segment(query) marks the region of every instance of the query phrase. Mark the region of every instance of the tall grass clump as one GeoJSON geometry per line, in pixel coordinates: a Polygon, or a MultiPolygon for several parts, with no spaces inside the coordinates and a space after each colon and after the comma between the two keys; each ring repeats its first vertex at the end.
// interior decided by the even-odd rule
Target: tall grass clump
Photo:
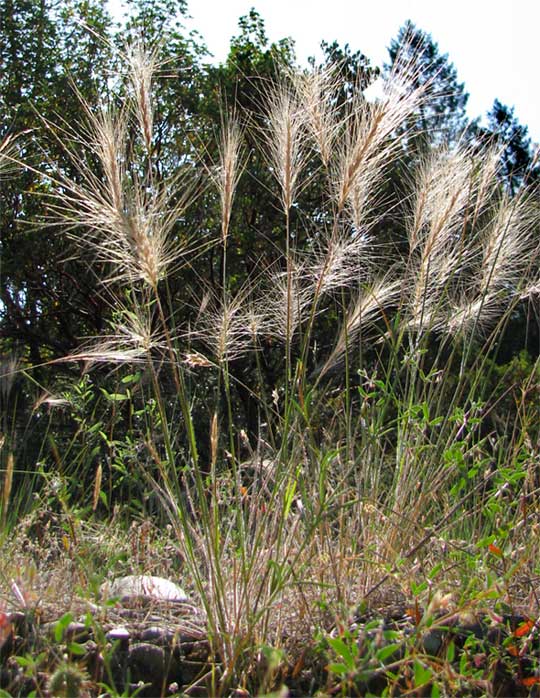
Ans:
{"type": "Polygon", "coordinates": [[[538,364],[531,366],[522,386],[508,385],[515,398],[512,431],[501,429],[496,417],[502,378],[493,369],[498,343],[520,301],[534,290],[538,271],[537,213],[527,189],[509,198],[497,179],[498,152],[494,148],[438,147],[423,155],[398,201],[386,202],[380,192],[408,134],[397,136],[427,96],[407,64],[388,77],[382,97],[369,103],[359,89],[344,103],[338,102],[339,71],[331,69],[283,74],[261,90],[261,114],[225,114],[217,143],[182,154],[178,173],[164,174],[155,145],[156,115],[153,108],[158,55],[137,44],[126,50],[127,75],[121,95],[86,107],[86,121],[70,141],[75,178],[57,170],[54,206],[60,224],[90,255],[112,305],[109,335],[90,341],[69,359],[116,366],[120,373],[136,365],[140,373],[140,477],[149,483],[177,537],[186,569],[207,615],[210,638],[222,668],[214,690],[247,682],[264,646],[278,647],[313,632],[331,608],[335,614],[389,586],[393,594],[410,592],[409,583],[441,559],[449,574],[443,584],[464,583],[455,566],[443,558],[448,541],[475,541],[504,536],[534,562],[537,553],[527,547],[527,520],[513,533],[519,497],[538,497],[531,464],[538,455],[538,432],[528,398],[538,375],[538,364]],[[235,243],[235,204],[243,179],[250,176],[244,142],[246,128],[272,173],[282,234],[273,259],[242,280],[230,268],[229,250],[235,243]],[[391,246],[381,237],[382,220],[388,208],[405,223],[406,238],[391,246]],[[213,206],[213,229],[187,226],[190,210],[213,206]],[[200,262],[212,247],[219,251],[220,273],[209,284],[200,262]],[[310,187],[318,187],[318,215],[312,218],[301,210],[310,187]],[[173,291],[184,278],[197,302],[180,300],[173,291]],[[503,509],[497,491],[511,487],[514,499],[503,509]],[[248,426],[243,406],[255,405],[255,418],[248,426]]]}

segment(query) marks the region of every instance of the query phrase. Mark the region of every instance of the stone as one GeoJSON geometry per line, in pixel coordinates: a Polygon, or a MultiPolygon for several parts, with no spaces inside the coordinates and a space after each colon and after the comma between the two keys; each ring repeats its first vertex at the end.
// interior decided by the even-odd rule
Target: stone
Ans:
{"type": "Polygon", "coordinates": [[[91,631],[89,627],[85,624],[80,622],[73,621],[69,623],[65,631],[65,638],[71,642],[84,643],[91,639],[91,631]]]}
{"type": "Polygon", "coordinates": [[[130,633],[128,629],[122,626],[120,626],[110,630],[106,635],[106,639],[110,642],[118,642],[121,644],[128,644],[130,637],[130,633]]]}
{"type": "Polygon", "coordinates": [[[155,626],[150,626],[142,631],[140,638],[142,642],[149,642],[154,644],[167,645],[171,646],[173,644],[175,635],[174,631],[167,627],[155,626]]]}
{"type": "Polygon", "coordinates": [[[28,614],[20,611],[14,611],[7,614],[7,620],[13,627],[14,632],[18,634],[23,635],[28,632],[28,628],[30,621],[28,614]]]}
{"type": "Polygon", "coordinates": [[[159,684],[163,681],[166,671],[166,660],[164,651],[161,647],[148,643],[137,643],[130,648],[128,658],[128,666],[130,670],[131,680],[136,682],[141,681],[145,683],[159,684]]]}
{"type": "Polygon", "coordinates": [[[101,595],[105,598],[119,598],[123,603],[136,601],[142,599],[148,602],[157,602],[180,603],[188,601],[188,596],[179,586],[167,579],[155,576],[145,575],[130,575],[117,578],[110,582],[105,582],[101,587],[101,595]]]}
{"type": "Polygon", "coordinates": [[[112,652],[108,658],[108,666],[113,682],[119,693],[123,691],[126,681],[129,646],[131,634],[125,627],[120,626],[110,630],[106,635],[108,642],[112,644],[112,652]]]}
{"type": "Polygon", "coordinates": [[[84,665],[91,680],[97,683],[103,680],[104,676],[105,666],[104,658],[97,643],[93,640],[89,640],[84,645],[85,650],[84,661],[84,665]]]}

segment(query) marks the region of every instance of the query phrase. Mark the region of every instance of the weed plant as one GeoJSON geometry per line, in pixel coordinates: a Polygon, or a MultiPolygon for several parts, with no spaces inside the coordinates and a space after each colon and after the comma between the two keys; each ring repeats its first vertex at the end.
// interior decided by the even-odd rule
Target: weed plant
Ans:
{"type": "MultiPolygon", "coordinates": [[[[153,91],[159,70],[158,54],[135,44],[125,50],[126,75],[118,77],[118,93],[86,108],[87,122],[71,130],[50,125],[71,155],[76,178],[52,167],[47,175],[55,192],[52,204],[61,226],[92,260],[111,304],[111,332],[87,343],[66,360],[116,367],[113,382],[99,392],[89,377],[60,395],[77,419],[78,429],[61,459],[65,473],[83,477],[87,511],[110,507],[118,493],[146,492],[140,505],[172,527],[188,579],[207,615],[210,640],[223,669],[215,684],[216,695],[230,686],[249,685],[270,649],[297,648],[321,626],[344,624],[352,606],[378,599],[415,597],[427,605],[437,590],[453,592],[455,605],[467,607],[495,591],[507,603],[535,604],[527,583],[537,572],[539,430],[537,408],[539,365],[523,359],[519,376],[508,379],[496,366],[497,347],[514,311],[538,290],[538,205],[526,187],[511,198],[498,181],[498,150],[468,142],[433,148],[420,157],[399,201],[380,200],[388,172],[407,141],[407,118],[426,102],[426,89],[403,61],[386,82],[381,98],[368,102],[359,89],[343,104],[338,101],[339,69],[284,70],[275,83],[260,86],[262,114],[224,113],[218,143],[201,144],[187,137],[177,173],[168,174],[160,164],[153,91]],[[280,246],[244,280],[230,270],[236,196],[241,178],[250,178],[245,133],[266,158],[282,220],[280,246]],[[186,213],[213,200],[221,213],[212,231],[188,229],[186,213]],[[389,209],[406,223],[407,239],[393,246],[377,238],[389,209]],[[516,563],[511,574],[491,575],[484,565],[491,545],[516,563]],[[198,265],[210,248],[218,251],[220,273],[210,286],[198,265]],[[302,212],[303,195],[314,188],[321,201],[316,219],[302,212]],[[256,405],[255,429],[246,425],[245,397],[256,405]],[[184,278],[197,305],[174,292],[184,278]]],[[[269,690],[280,677],[275,663],[259,685],[269,690]]],[[[3,524],[8,501],[1,501],[3,524]]]]}

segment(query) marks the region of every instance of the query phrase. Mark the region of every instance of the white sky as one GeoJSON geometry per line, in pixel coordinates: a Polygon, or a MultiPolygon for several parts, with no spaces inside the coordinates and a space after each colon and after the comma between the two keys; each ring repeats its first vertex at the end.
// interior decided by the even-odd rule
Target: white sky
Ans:
{"type": "MultiPolygon", "coordinates": [[[[184,22],[187,29],[197,29],[216,61],[223,61],[227,55],[230,38],[238,33],[238,19],[254,6],[264,19],[268,37],[272,42],[290,36],[295,40],[298,59],[302,63],[311,55],[319,56],[319,42],[337,40],[341,46],[348,42],[353,51],[360,50],[377,66],[387,59],[387,47],[406,19],[410,19],[420,28],[430,33],[439,46],[439,52],[448,54],[469,94],[468,112],[471,117],[484,116],[497,98],[506,105],[515,107],[515,114],[521,123],[528,126],[530,135],[535,142],[540,142],[540,96],[539,85],[540,3],[534,0],[396,0],[187,0],[191,19],[184,22]]],[[[118,6],[121,0],[110,0],[111,7],[118,6]]]]}

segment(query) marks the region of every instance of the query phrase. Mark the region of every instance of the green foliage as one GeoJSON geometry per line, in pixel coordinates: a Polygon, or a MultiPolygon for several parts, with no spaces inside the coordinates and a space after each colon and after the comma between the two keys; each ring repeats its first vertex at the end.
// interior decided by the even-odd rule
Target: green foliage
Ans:
{"type": "Polygon", "coordinates": [[[58,120],[58,105],[62,103],[62,117],[67,124],[82,117],[82,107],[70,80],[76,81],[81,96],[91,101],[104,88],[108,50],[99,38],[106,34],[109,22],[101,2],[68,2],[58,11],[49,3],[4,3],[0,11],[0,34],[4,40],[0,58],[1,130],[16,136],[20,153],[29,166],[3,184],[0,205],[2,259],[1,294],[6,343],[2,350],[23,355],[32,365],[38,366],[60,351],[68,352],[75,344],[85,315],[99,319],[100,303],[93,294],[94,286],[84,265],[59,265],[59,260],[67,255],[65,244],[55,234],[43,199],[50,191],[50,183],[42,180],[32,168],[65,155],[64,145],[60,146],[56,136],[47,128],[47,122],[58,120]],[[39,231],[34,227],[37,220],[48,221],[39,231]],[[88,22],[91,31],[85,30],[76,22],[88,22]],[[94,307],[88,312],[86,304],[94,307]],[[77,314],[74,303],[79,305],[77,314]]]}

